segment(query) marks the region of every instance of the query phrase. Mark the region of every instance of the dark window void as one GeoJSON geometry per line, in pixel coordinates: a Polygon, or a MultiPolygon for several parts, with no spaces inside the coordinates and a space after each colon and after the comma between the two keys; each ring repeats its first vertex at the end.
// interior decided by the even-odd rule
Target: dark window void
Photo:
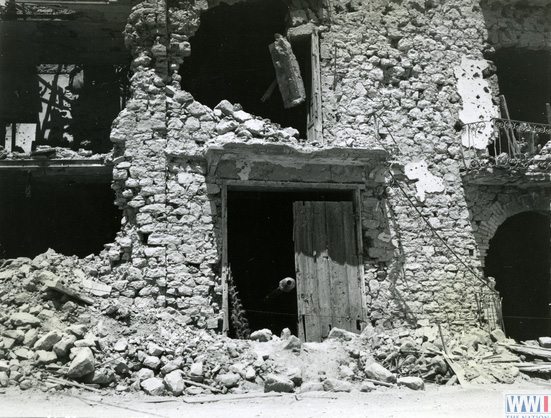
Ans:
{"type": "MultiPolygon", "coordinates": [[[[9,132],[14,132],[14,124],[23,123],[27,124],[25,137],[31,137],[33,150],[39,145],[59,146],[77,150],[82,148],[96,152],[108,152],[112,147],[109,137],[112,123],[124,105],[128,92],[128,67],[108,65],[53,65],[47,65],[6,68],[0,68],[0,145],[9,132]]],[[[21,148],[23,140],[12,134],[8,140],[12,142],[10,150],[30,152],[32,150],[21,148]]]]}
{"type": "Polygon", "coordinates": [[[110,187],[110,179],[81,182],[77,180],[55,179],[51,176],[38,178],[33,178],[24,173],[20,173],[16,176],[3,179],[0,183],[0,253],[0,259],[24,256],[32,258],[50,248],[62,254],[83,257],[93,253],[98,254],[103,248],[103,244],[113,241],[120,228],[121,212],[114,204],[114,194],[110,187]]]}
{"type": "Polygon", "coordinates": [[[506,334],[517,340],[527,340],[549,335],[551,322],[550,317],[550,218],[537,212],[525,212],[507,219],[498,229],[495,235],[490,241],[490,245],[486,260],[485,275],[496,278],[496,288],[500,293],[503,300],[502,305],[506,334]]]}
{"type": "Polygon", "coordinates": [[[551,56],[549,51],[511,48],[503,48],[497,50],[494,58],[496,66],[500,91],[506,98],[511,119],[539,123],[547,124],[546,103],[551,103],[551,56]]]}
{"type": "MultiPolygon", "coordinates": [[[[201,24],[194,37],[190,39],[192,55],[185,59],[180,71],[182,78],[182,88],[193,94],[197,100],[212,108],[224,99],[241,104],[245,111],[271,120],[284,126],[291,126],[299,130],[302,138],[306,137],[307,103],[285,110],[281,96],[277,87],[266,101],[262,101],[262,97],[276,79],[269,47],[275,41],[274,34],[285,34],[287,9],[283,1],[276,0],[263,0],[236,4],[232,6],[222,4],[201,14],[201,24]]],[[[309,96],[311,74],[310,41],[293,43],[293,51],[298,60],[305,85],[307,97],[309,96]]]]}
{"type": "MultiPolygon", "coordinates": [[[[227,204],[228,262],[231,269],[235,285],[241,299],[251,331],[266,328],[271,329],[274,334],[279,335],[284,328],[289,328],[296,336],[298,318],[296,289],[269,299],[265,299],[278,285],[281,280],[287,277],[296,278],[293,235],[293,201],[335,201],[352,200],[352,192],[332,191],[261,192],[239,191],[229,191],[227,204]]],[[[234,336],[233,324],[230,324],[230,334],[234,336]]]]}

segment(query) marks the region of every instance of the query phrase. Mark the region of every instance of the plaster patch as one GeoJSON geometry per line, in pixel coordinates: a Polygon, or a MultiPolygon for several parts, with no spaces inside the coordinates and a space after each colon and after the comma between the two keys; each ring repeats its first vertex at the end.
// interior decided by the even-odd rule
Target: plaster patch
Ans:
{"type": "Polygon", "coordinates": [[[413,180],[417,180],[416,185],[417,192],[416,196],[422,203],[425,199],[425,193],[439,193],[444,191],[444,183],[442,179],[434,175],[428,170],[427,163],[424,161],[419,161],[417,162],[412,162],[405,165],[404,170],[408,179],[413,180]]]}
{"type": "MultiPolygon", "coordinates": [[[[458,92],[462,99],[463,107],[459,114],[460,121],[465,124],[482,121],[488,121],[499,116],[497,107],[492,103],[492,95],[490,87],[487,81],[483,77],[483,71],[489,66],[488,61],[481,59],[471,59],[463,57],[460,66],[456,67],[454,71],[457,81],[457,86],[458,92]]],[[[483,126],[479,126],[475,129],[464,130],[462,133],[462,144],[467,147],[473,147],[480,150],[486,149],[493,130],[491,124],[488,123],[483,126]]]]}
{"type": "Polygon", "coordinates": [[[245,161],[237,161],[236,163],[236,167],[239,171],[237,173],[240,179],[241,180],[248,180],[251,170],[251,166],[249,162],[245,161]]]}

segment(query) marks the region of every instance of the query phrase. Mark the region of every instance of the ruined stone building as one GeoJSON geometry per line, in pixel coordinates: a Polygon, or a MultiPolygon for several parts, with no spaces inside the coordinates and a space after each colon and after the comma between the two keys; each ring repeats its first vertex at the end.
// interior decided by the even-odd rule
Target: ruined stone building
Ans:
{"type": "Polygon", "coordinates": [[[445,323],[453,327],[498,325],[501,298],[506,332],[516,339],[550,334],[550,278],[551,144],[551,4],[545,0],[193,0],[95,1],[5,0],[0,25],[0,194],[0,258],[33,257],[51,248],[89,260],[87,274],[112,287],[110,298],[144,308],[175,309],[184,314],[190,326],[234,333],[229,293],[237,292],[252,329],[271,328],[275,333],[286,327],[306,341],[321,340],[333,326],[359,332],[366,327],[390,328],[406,324],[445,323]],[[266,298],[285,277],[296,278],[296,290],[266,298]]]}

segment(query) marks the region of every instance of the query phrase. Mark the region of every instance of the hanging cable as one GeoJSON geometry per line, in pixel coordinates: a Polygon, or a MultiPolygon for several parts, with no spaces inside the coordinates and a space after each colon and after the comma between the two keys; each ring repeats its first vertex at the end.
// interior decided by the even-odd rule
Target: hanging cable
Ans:
{"type": "MultiPolygon", "coordinates": [[[[430,223],[418,208],[400,184],[392,172],[392,165],[395,163],[391,163],[388,171],[391,178],[407,201],[410,205],[429,228],[436,238],[440,240],[442,243],[465,268],[478,280],[495,294],[499,293],[488,284],[472,267],[467,264],[455,250],[448,245],[448,244],[440,234],[430,223]]],[[[390,129],[376,111],[374,116],[380,120],[387,131],[394,144],[395,144],[399,154],[400,152],[399,146],[390,129]]],[[[384,143],[380,139],[378,135],[374,135],[376,139],[385,151],[389,152],[384,143]]]]}

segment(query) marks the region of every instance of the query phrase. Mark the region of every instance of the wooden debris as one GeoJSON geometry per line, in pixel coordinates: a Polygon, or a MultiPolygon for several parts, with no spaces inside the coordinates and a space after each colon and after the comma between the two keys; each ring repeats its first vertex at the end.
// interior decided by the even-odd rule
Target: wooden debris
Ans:
{"type": "Polygon", "coordinates": [[[389,383],[373,379],[367,378],[362,379],[365,381],[367,381],[373,383],[377,385],[385,386],[388,387],[394,387],[394,384],[389,383]]]}
{"type": "Polygon", "coordinates": [[[457,377],[458,381],[460,385],[465,386],[469,384],[465,377],[465,372],[461,366],[453,362],[448,353],[447,347],[444,339],[442,330],[440,324],[438,324],[438,328],[443,347],[443,352],[444,350],[443,356],[450,368],[457,377]]]}
{"type": "Polygon", "coordinates": [[[251,393],[247,394],[227,395],[215,395],[211,396],[195,397],[183,398],[183,402],[188,404],[203,403],[211,403],[223,401],[230,401],[246,399],[264,398],[271,397],[280,397],[284,395],[281,393],[272,392],[270,393],[251,393]]]}
{"type": "Polygon", "coordinates": [[[503,344],[499,343],[514,352],[535,357],[540,358],[546,359],[551,361],[551,349],[541,348],[543,347],[526,346],[518,344],[503,344]]]}
{"type": "Polygon", "coordinates": [[[465,373],[462,367],[459,365],[453,362],[453,361],[448,355],[444,354],[444,358],[448,364],[450,368],[454,373],[457,377],[460,384],[460,385],[464,386],[468,385],[468,381],[465,377],[465,373]]]}
{"type": "Polygon", "coordinates": [[[273,92],[278,84],[277,81],[277,79],[274,79],[274,80],[270,85],[266,91],[263,95],[261,99],[262,102],[265,102],[270,99],[270,98],[273,93],[273,92]]]}
{"type": "Polygon", "coordinates": [[[56,377],[51,376],[46,379],[52,383],[59,384],[63,385],[76,387],[88,390],[94,392],[99,393],[104,395],[105,391],[94,388],[87,385],[81,384],[63,379],[56,377]]]}
{"type": "Polygon", "coordinates": [[[81,294],[76,290],[63,285],[57,281],[47,281],[45,284],[47,289],[51,289],[57,291],[73,298],[89,305],[92,305],[96,302],[91,297],[81,294]]]}
{"type": "Polygon", "coordinates": [[[126,410],[143,414],[147,416],[155,416],[163,418],[167,416],[158,414],[148,411],[143,411],[138,409],[132,408],[117,404],[103,401],[104,400],[95,400],[67,394],[64,395],[70,397],[80,400],[84,402],[89,402],[97,404],[109,406],[126,410]]]}
{"type": "Polygon", "coordinates": [[[305,89],[298,62],[292,50],[291,45],[282,35],[275,34],[276,41],[268,46],[271,54],[274,67],[276,74],[277,80],[285,108],[291,108],[297,106],[306,100],[306,96],[305,89]]]}
{"type": "Polygon", "coordinates": [[[195,386],[210,390],[215,393],[222,393],[222,390],[219,389],[214,387],[203,384],[190,380],[186,379],[182,379],[184,383],[189,384],[187,385],[195,386]]]}

